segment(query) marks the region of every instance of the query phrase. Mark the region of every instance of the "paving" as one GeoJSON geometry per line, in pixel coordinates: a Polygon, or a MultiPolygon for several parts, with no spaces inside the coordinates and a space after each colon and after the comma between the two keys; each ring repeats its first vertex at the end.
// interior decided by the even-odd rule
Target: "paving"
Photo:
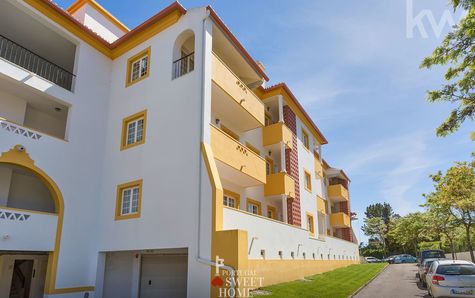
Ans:
{"type": "Polygon", "coordinates": [[[407,298],[418,297],[429,298],[427,291],[422,285],[416,277],[417,269],[418,269],[416,264],[391,264],[377,277],[357,294],[353,297],[360,298],[377,298],[381,297],[388,298],[407,298]]]}

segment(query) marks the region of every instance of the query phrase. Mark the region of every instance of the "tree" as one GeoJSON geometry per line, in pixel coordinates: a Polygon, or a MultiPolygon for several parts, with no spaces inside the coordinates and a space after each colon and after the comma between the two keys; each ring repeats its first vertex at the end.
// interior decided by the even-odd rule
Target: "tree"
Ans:
{"type": "MultiPolygon", "coordinates": [[[[445,74],[446,83],[441,89],[429,91],[427,97],[429,102],[449,102],[457,105],[451,112],[446,120],[437,128],[436,132],[438,136],[445,136],[457,130],[466,119],[472,120],[475,115],[475,0],[449,0],[455,10],[462,9],[469,11],[445,38],[441,44],[433,52],[431,56],[425,58],[420,67],[428,69],[435,65],[450,65],[445,74]]],[[[473,139],[475,134],[472,134],[473,139]]]]}
{"type": "Polygon", "coordinates": [[[473,163],[460,162],[448,169],[446,173],[439,172],[435,175],[431,176],[434,182],[435,191],[426,196],[428,205],[436,206],[442,210],[447,210],[453,218],[455,224],[462,225],[465,229],[465,235],[472,262],[475,262],[475,258],[473,250],[472,239],[471,233],[475,223],[475,168],[473,163]]]}
{"type": "Polygon", "coordinates": [[[430,230],[436,237],[440,235],[447,241],[451,250],[452,259],[456,259],[455,256],[455,241],[458,231],[459,226],[456,220],[447,207],[447,206],[435,204],[432,202],[437,201],[437,199],[430,197],[438,194],[437,193],[433,194],[425,196],[428,201],[428,203],[424,205],[428,210],[427,225],[430,230]]]}
{"type": "Polygon", "coordinates": [[[430,238],[427,232],[427,215],[420,212],[412,213],[405,216],[399,218],[395,223],[394,228],[390,232],[391,236],[395,239],[397,243],[409,249],[413,249],[415,254],[417,254],[418,248],[418,244],[422,242],[430,239],[430,238]]]}
{"type": "Polygon", "coordinates": [[[386,203],[377,203],[375,204],[369,205],[366,209],[365,214],[366,218],[373,218],[378,217],[383,219],[385,224],[388,225],[392,217],[395,215],[392,208],[390,204],[386,203]]]}
{"type": "Polygon", "coordinates": [[[386,239],[385,241],[387,230],[387,226],[384,221],[381,217],[374,217],[368,218],[369,217],[365,218],[365,223],[362,229],[365,234],[366,235],[377,241],[382,244],[384,255],[386,255],[386,239]]]}

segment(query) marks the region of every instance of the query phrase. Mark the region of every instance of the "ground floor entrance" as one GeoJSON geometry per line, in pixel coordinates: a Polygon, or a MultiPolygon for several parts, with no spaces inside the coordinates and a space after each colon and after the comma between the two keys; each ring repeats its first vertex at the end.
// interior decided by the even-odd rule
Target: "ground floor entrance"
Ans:
{"type": "Polygon", "coordinates": [[[44,291],[47,264],[48,260],[48,256],[44,253],[32,254],[27,254],[16,252],[0,253],[0,298],[42,298],[44,291]]]}

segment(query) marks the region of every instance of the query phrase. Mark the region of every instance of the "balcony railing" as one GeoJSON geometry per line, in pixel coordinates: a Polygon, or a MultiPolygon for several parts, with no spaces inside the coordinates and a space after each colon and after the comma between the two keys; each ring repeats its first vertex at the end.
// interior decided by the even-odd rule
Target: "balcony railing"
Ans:
{"type": "Polygon", "coordinates": [[[264,189],[264,195],[266,196],[283,195],[287,195],[294,198],[295,188],[295,183],[293,179],[287,174],[283,172],[278,173],[267,175],[267,180],[264,189]]]}
{"type": "Polygon", "coordinates": [[[341,212],[336,212],[338,213],[332,213],[330,217],[330,222],[333,227],[338,228],[342,228],[351,227],[351,223],[350,216],[345,213],[341,212]]]}
{"type": "Polygon", "coordinates": [[[194,70],[194,52],[192,53],[187,55],[173,62],[173,79],[175,79],[184,75],[194,70]]]}
{"type": "Polygon", "coordinates": [[[279,123],[272,124],[264,127],[262,132],[263,140],[263,146],[269,146],[281,142],[283,142],[288,148],[292,149],[293,145],[292,140],[292,133],[288,127],[283,123],[279,122],[279,123]]]}
{"type": "Polygon", "coordinates": [[[349,196],[348,191],[344,186],[340,184],[335,184],[337,185],[330,185],[328,188],[328,195],[331,200],[338,201],[347,201],[349,200],[349,196]]]}
{"type": "Polygon", "coordinates": [[[249,177],[253,178],[253,183],[263,184],[266,183],[266,175],[265,160],[244,145],[234,139],[218,128],[211,124],[211,144],[215,158],[237,171],[242,173],[249,177]]]}
{"type": "Polygon", "coordinates": [[[29,71],[34,73],[55,84],[63,88],[71,91],[72,87],[72,83],[75,77],[75,75],[61,67],[48,60],[5,37],[0,34],[0,57],[9,61],[29,71]]]}

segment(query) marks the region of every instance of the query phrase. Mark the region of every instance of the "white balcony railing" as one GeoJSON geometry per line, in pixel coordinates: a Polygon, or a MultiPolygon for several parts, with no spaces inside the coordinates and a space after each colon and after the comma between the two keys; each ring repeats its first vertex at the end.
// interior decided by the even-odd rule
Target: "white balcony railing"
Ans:
{"type": "Polygon", "coordinates": [[[53,251],[55,242],[58,217],[56,214],[9,208],[0,206],[0,224],[2,236],[0,240],[0,250],[31,251],[53,251]]]}

